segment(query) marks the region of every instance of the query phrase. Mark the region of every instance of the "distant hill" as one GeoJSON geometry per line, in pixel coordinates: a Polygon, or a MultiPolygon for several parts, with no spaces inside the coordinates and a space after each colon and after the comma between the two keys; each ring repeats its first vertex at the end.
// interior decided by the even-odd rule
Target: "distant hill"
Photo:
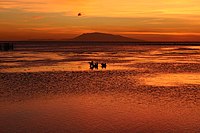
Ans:
{"type": "Polygon", "coordinates": [[[118,35],[115,35],[103,33],[93,32],[95,33],[85,33],[76,37],[72,39],[69,40],[72,41],[106,41],[113,42],[117,41],[128,42],[142,42],[142,40],[136,39],[134,39],[118,35]]]}

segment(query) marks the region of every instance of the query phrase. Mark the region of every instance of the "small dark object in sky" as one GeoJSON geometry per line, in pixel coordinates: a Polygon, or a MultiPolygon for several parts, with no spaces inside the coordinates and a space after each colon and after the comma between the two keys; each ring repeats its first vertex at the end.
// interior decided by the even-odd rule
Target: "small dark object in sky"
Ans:
{"type": "Polygon", "coordinates": [[[82,14],[80,13],[78,13],[78,16],[82,16],[82,14]]]}

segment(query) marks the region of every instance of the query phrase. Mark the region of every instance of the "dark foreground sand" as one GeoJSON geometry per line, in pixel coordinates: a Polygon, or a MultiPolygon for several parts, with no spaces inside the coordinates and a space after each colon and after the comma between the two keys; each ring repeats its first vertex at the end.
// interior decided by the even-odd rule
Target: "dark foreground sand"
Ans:
{"type": "Polygon", "coordinates": [[[178,86],[159,86],[145,85],[139,80],[146,72],[140,73],[133,71],[94,71],[72,72],[49,72],[27,73],[0,73],[0,82],[1,86],[0,93],[1,106],[0,117],[1,132],[78,132],[162,132],[196,132],[200,131],[200,85],[195,84],[178,86]]]}
{"type": "Polygon", "coordinates": [[[175,86],[160,86],[146,85],[141,82],[140,78],[144,75],[149,73],[144,72],[139,73],[136,71],[124,71],[94,71],[72,72],[48,72],[26,73],[0,73],[1,95],[0,101],[6,100],[11,101],[25,100],[29,98],[42,96],[49,95],[72,94],[97,93],[124,93],[147,94],[150,96],[154,97],[154,96],[162,98],[163,97],[167,97],[171,100],[183,100],[192,102],[194,104],[199,104],[200,96],[200,85],[196,84],[192,84],[175,86]]]}

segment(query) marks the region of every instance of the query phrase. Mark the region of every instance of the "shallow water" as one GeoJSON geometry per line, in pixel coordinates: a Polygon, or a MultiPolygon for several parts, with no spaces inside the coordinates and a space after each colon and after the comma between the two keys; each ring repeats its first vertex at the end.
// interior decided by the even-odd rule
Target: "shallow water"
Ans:
{"type": "Polygon", "coordinates": [[[14,52],[0,52],[0,114],[0,132],[99,132],[200,132],[200,46],[156,46],[118,45],[85,45],[83,46],[77,45],[35,44],[31,44],[27,45],[17,44],[14,52]],[[106,69],[98,68],[100,69],[90,70],[88,62],[93,61],[101,63],[106,62],[108,65],[106,69]]]}

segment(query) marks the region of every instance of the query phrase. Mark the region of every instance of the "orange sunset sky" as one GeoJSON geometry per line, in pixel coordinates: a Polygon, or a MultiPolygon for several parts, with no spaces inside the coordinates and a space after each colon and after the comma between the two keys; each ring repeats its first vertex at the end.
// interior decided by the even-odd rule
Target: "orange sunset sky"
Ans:
{"type": "Polygon", "coordinates": [[[101,32],[124,35],[124,36],[146,40],[155,41],[200,41],[200,0],[0,0],[0,40],[16,40],[39,39],[57,39],[55,40],[72,38],[80,34],[88,32],[101,32]],[[82,16],[78,17],[77,14],[81,11],[82,16]]]}

